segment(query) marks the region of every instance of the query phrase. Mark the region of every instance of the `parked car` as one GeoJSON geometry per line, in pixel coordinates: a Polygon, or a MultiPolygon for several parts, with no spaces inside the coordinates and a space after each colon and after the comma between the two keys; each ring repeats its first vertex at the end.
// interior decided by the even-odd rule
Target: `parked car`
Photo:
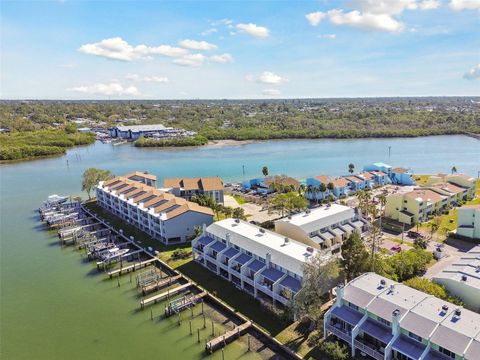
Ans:
{"type": "Polygon", "coordinates": [[[402,250],[400,245],[395,245],[390,248],[391,252],[395,254],[401,252],[402,250]]]}
{"type": "Polygon", "coordinates": [[[423,237],[423,235],[418,232],[414,231],[408,231],[407,235],[412,238],[414,238],[423,237]]]}

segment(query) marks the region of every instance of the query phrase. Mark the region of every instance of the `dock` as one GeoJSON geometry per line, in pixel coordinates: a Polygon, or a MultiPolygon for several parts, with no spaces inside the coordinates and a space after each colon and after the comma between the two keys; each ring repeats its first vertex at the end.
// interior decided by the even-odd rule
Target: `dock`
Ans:
{"type": "Polygon", "coordinates": [[[150,265],[156,261],[155,257],[147,260],[124,267],[122,267],[119,269],[114,270],[110,271],[106,274],[111,278],[116,275],[120,276],[121,275],[125,273],[134,272],[140,268],[144,268],[150,265]]]}
{"type": "Polygon", "coordinates": [[[183,297],[170,302],[165,309],[165,316],[168,317],[181,311],[193,307],[207,295],[207,291],[200,292],[201,293],[183,297]]]}
{"type": "Polygon", "coordinates": [[[152,304],[150,303],[155,303],[178,293],[185,290],[192,285],[190,282],[186,282],[188,283],[179,286],[175,288],[167,290],[167,291],[157,295],[155,295],[146,299],[142,299],[140,302],[140,305],[142,309],[147,305],[152,304]]]}
{"type": "Polygon", "coordinates": [[[174,275],[176,276],[167,277],[160,279],[149,284],[147,284],[142,287],[142,291],[143,295],[147,295],[147,294],[158,290],[168,285],[170,285],[182,277],[181,275],[174,275]]]}
{"type": "Polygon", "coordinates": [[[241,325],[236,327],[222,335],[219,336],[211,340],[206,343],[205,348],[206,352],[212,353],[218,349],[226,346],[226,344],[231,342],[236,339],[237,339],[247,331],[252,325],[252,324],[249,320],[241,325]]]}

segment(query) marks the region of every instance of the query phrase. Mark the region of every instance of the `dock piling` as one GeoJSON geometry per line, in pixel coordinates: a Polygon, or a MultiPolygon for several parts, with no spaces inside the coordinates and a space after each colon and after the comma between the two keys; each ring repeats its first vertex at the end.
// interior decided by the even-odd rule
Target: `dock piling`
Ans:
{"type": "Polygon", "coordinates": [[[222,360],[224,360],[224,350],[222,347],[222,360]]]}
{"type": "Polygon", "coordinates": [[[192,322],[190,319],[189,324],[189,332],[191,336],[192,334],[192,322]]]}
{"type": "Polygon", "coordinates": [[[214,336],[214,323],[212,319],[212,336],[214,336]]]}
{"type": "Polygon", "coordinates": [[[203,315],[203,327],[205,330],[206,326],[206,319],[204,313],[203,315]]]}
{"type": "Polygon", "coordinates": [[[120,283],[119,276],[117,276],[117,286],[120,287],[120,283]]]}
{"type": "Polygon", "coordinates": [[[153,322],[153,310],[154,309],[150,308],[151,312],[150,310],[151,319],[153,322]]]}
{"type": "Polygon", "coordinates": [[[250,352],[251,351],[250,342],[250,334],[247,334],[248,351],[250,352]]]}
{"type": "Polygon", "coordinates": [[[197,328],[197,342],[200,343],[200,330],[201,329],[197,328]]]}

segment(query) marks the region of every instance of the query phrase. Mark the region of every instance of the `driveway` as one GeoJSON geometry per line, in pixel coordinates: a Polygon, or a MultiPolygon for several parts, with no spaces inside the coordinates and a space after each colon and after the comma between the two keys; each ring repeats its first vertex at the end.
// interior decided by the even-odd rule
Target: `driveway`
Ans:
{"type": "Polygon", "coordinates": [[[244,209],[245,213],[248,217],[248,221],[255,221],[261,223],[270,220],[278,219],[279,215],[276,213],[269,214],[267,210],[256,204],[248,202],[243,204],[238,204],[236,200],[232,196],[228,195],[224,195],[224,205],[229,206],[235,208],[240,207],[244,209]]]}

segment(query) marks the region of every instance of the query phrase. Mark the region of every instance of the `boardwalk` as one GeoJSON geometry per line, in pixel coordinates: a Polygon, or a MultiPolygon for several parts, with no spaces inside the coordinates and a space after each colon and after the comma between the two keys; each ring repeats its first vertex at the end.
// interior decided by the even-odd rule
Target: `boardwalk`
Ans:
{"type": "Polygon", "coordinates": [[[110,271],[106,274],[111,278],[115,275],[122,275],[122,274],[136,271],[137,269],[144,268],[150,265],[156,261],[158,260],[156,258],[152,258],[147,260],[124,267],[114,270],[110,271]]]}
{"type": "Polygon", "coordinates": [[[180,275],[174,275],[176,276],[167,277],[160,279],[159,280],[152,283],[150,283],[142,287],[142,291],[143,295],[147,295],[147,294],[160,289],[165,286],[170,285],[174,282],[178,280],[183,276],[180,275]]]}
{"type": "Polygon", "coordinates": [[[252,324],[249,320],[241,325],[234,328],[234,329],[227,332],[223,335],[221,335],[213,339],[206,343],[205,349],[208,353],[212,353],[218,349],[223,347],[227,344],[238,338],[245,333],[252,324]]]}

